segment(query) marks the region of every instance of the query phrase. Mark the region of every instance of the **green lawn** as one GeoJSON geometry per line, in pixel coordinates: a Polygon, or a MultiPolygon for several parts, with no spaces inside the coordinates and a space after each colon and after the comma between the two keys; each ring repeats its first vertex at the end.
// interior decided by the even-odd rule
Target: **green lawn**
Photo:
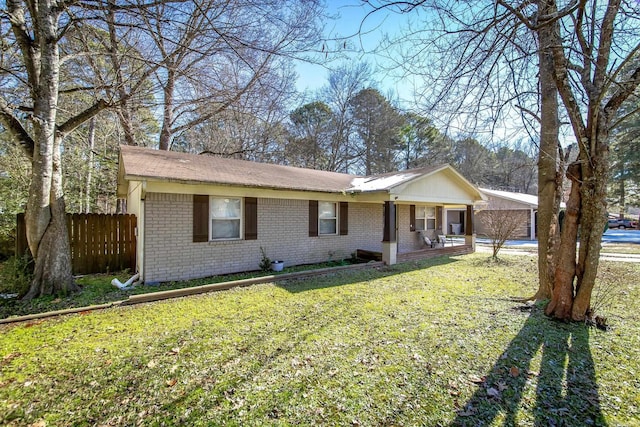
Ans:
{"type": "MultiPolygon", "coordinates": [[[[39,313],[91,306],[126,300],[131,296],[225,282],[248,279],[255,279],[260,277],[300,272],[316,269],[350,266],[351,260],[342,260],[310,265],[302,265],[289,267],[278,273],[270,271],[258,271],[216,276],[180,282],[165,282],[151,286],[136,286],[126,290],[121,290],[110,283],[115,276],[123,283],[131,277],[131,273],[126,271],[107,274],[93,274],[79,277],[75,280],[80,289],[80,292],[60,297],[50,296],[38,298],[31,301],[22,301],[16,298],[6,299],[0,299],[0,319],[39,313]]],[[[0,263],[0,293],[16,293],[15,286],[11,286],[11,274],[4,275],[2,270],[6,264],[0,263]]],[[[28,288],[29,280],[23,279],[25,283],[24,293],[28,288]]]]}
{"type": "Polygon", "coordinates": [[[565,324],[547,320],[537,306],[525,311],[507,298],[535,292],[535,257],[507,257],[500,263],[487,263],[484,253],[326,276],[275,284],[269,284],[137,306],[122,307],[18,325],[0,326],[0,425],[238,425],[438,426],[443,425],[640,425],[640,288],[636,285],[640,265],[602,263],[601,280],[607,296],[597,299],[612,328],[607,333],[581,324],[565,324]]]}
{"type": "Polygon", "coordinates": [[[640,254],[640,245],[636,244],[626,244],[614,243],[612,244],[605,244],[602,246],[601,253],[618,254],[640,254]]]}

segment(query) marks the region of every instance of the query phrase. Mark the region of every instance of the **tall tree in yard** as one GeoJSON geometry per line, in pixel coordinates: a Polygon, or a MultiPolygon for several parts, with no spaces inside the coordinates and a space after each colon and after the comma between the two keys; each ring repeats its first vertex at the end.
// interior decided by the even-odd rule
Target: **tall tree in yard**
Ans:
{"type": "MultiPolygon", "coordinates": [[[[474,116],[473,123],[488,108],[496,124],[499,114],[511,106],[521,110],[523,116],[534,116],[540,126],[539,139],[539,255],[540,297],[546,297],[554,289],[546,312],[555,318],[582,320],[588,313],[598,265],[601,237],[606,219],[606,185],[608,176],[610,132],[616,121],[617,113],[624,101],[631,96],[640,84],[640,67],[637,62],[640,51],[640,3],[631,1],[611,0],[605,2],[540,0],[532,2],[499,0],[493,3],[474,1],[459,2],[443,0],[432,2],[369,2],[374,8],[394,7],[404,13],[423,6],[431,11],[425,15],[433,27],[423,30],[421,41],[432,43],[429,60],[430,69],[435,71],[428,83],[438,89],[431,92],[436,103],[442,103],[449,96],[453,96],[451,111],[474,116]],[[578,147],[578,161],[567,169],[572,186],[570,201],[571,211],[567,215],[559,244],[555,228],[562,171],[558,169],[562,155],[558,151],[558,97],[567,116],[578,147]],[[539,77],[539,88],[532,88],[526,84],[536,73],[539,77]],[[581,239],[577,263],[575,259],[579,226],[581,239]],[[434,67],[433,58],[443,58],[434,67]],[[472,104],[470,111],[460,108],[472,104]],[[531,94],[539,94],[532,101],[531,94]]],[[[401,66],[424,67],[423,57],[412,56],[413,61],[402,61],[401,66]]],[[[416,39],[417,31],[407,36],[416,39]]]]}
{"type": "MultiPolygon", "coordinates": [[[[7,0],[0,7],[0,25],[2,48],[0,59],[0,122],[31,163],[31,177],[26,212],[27,241],[35,262],[35,275],[26,299],[42,295],[73,292],[77,289],[71,274],[70,251],[66,226],[61,149],[64,139],[78,127],[108,108],[120,107],[121,119],[141,103],[128,104],[136,96],[159,88],[172,95],[171,82],[151,88],[146,83],[151,75],[163,76],[160,70],[187,69],[194,72],[188,76],[192,85],[180,85],[181,93],[193,95],[180,114],[185,120],[178,124],[173,116],[166,120],[161,144],[170,144],[171,136],[211,117],[201,113],[194,119],[189,105],[207,98],[214,92],[195,94],[204,87],[197,83],[197,70],[205,68],[222,79],[201,79],[202,84],[212,81],[227,82],[235,92],[214,101],[225,107],[257,85],[271,85],[265,70],[273,71],[282,64],[272,59],[296,55],[306,36],[311,34],[318,16],[317,1],[302,2],[248,1],[205,2],[133,2],[103,1],[7,0]],[[78,71],[91,70],[98,78],[89,86],[64,80],[65,68],[78,71]],[[69,112],[59,108],[62,93],[84,93],[84,105],[69,112]],[[200,54],[214,51],[224,45],[231,59],[223,64],[210,62],[200,54]],[[140,57],[148,41],[162,42],[165,53],[156,58],[140,57]],[[90,34],[90,24],[95,26],[93,36],[68,44],[70,51],[60,50],[68,37],[90,34]],[[166,28],[164,24],[177,22],[176,15],[194,18],[182,20],[183,27],[166,28]],[[214,6],[224,8],[224,20],[216,21],[217,13],[211,13],[214,6]],[[264,12],[259,18],[249,22],[251,9],[264,12]],[[243,9],[243,22],[227,8],[243,9]],[[84,46],[84,50],[76,50],[71,46],[84,46]]],[[[132,128],[123,120],[126,143],[135,142],[132,128]]]]}
{"type": "Polygon", "coordinates": [[[9,23],[13,34],[13,39],[8,48],[14,51],[13,57],[21,61],[23,68],[18,70],[26,83],[26,93],[3,93],[0,99],[0,116],[3,125],[22,147],[32,164],[31,181],[25,217],[29,247],[36,261],[34,281],[26,297],[30,298],[44,294],[59,292],[70,292],[76,290],[71,273],[69,244],[67,234],[62,182],[62,170],[60,144],[65,135],[97,110],[106,107],[104,101],[96,103],[80,114],[61,124],[57,122],[57,109],[60,71],[59,40],[65,24],[60,29],[60,19],[64,11],[56,2],[47,0],[28,2],[17,0],[8,0],[2,20],[9,23]],[[19,105],[26,98],[28,106],[19,105]]]}
{"type": "MultiPolygon", "coordinates": [[[[549,299],[552,294],[557,252],[559,245],[559,212],[563,179],[563,170],[559,166],[559,157],[558,152],[563,150],[558,139],[560,127],[558,93],[553,77],[553,59],[550,51],[554,32],[558,32],[559,22],[552,21],[547,25],[542,26],[536,29],[535,33],[538,43],[538,57],[540,105],[539,119],[540,123],[538,160],[538,265],[539,287],[533,298],[538,300],[549,299]]],[[[549,15],[554,0],[549,1],[540,0],[537,12],[541,15],[549,15]]]]}
{"type": "Polygon", "coordinates": [[[2,35],[2,52],[0,72],[0,122],[31,163],[30,182],[25,217],[28,246],[35,260],[34,278],[25,299],[52,294],[64,294],[78,290],[72,278],[70,250],[67,231],[63,179],[63,159],[61,151],[63,142],[74,130],[103,111],[124,100],[114,93],[109,90],[117,87],[117,83],[107,80],[89,85],[78,75],[87,69],[96,70],[103,67],[93,67],[88,61],[82,66],[79,58],[98,58],[108,54],[95,42],[90,49],[78,49],[79,44],[71,39],[80,34],[87,34],[81,24],[95,18],[99,6],[92,2],[59,2],[51,0],[8,0],[0,13],[0,26],[10,30],[2,35]],[[64,94],[73,94],[76,100],[72,108],[60,108],[64,94]]]}
{"type": "MultiPolygon", "coordinates": [[[[577,263],[570,253],[561,250],[556,270],[553,297],[545,312],[557,318],[583,320],[590,310],[592,293],[599,261],[601,236],[606,222],[606,187],[609,174],[609,136],[622,104],[631,96],[640,84],[640,64],[628,70],[626,66],[640,56],[640,4],[631,2],[624,4],[619,0],[611,0],[605,5],[583,3],[567,14],[570,22],[574,23],[568,34],[553,34],[554,42],[550,49],[553,59],[554,77],[560,96],[568,114],[579,148],[578,161],[569,169],[572,187],[569,202],[575,199],[577,215],[566,215],[561,238],[561,247],[568,245],[576,247],[578,226],[580,226],[580,243],[577,263]]],[[[563,11],[551,7],[550,19],[563,11]]]]}

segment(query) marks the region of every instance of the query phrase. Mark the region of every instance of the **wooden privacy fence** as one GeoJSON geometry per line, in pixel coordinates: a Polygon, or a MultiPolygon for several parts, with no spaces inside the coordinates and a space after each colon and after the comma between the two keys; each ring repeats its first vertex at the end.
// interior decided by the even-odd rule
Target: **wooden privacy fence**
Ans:
{"type": "MultiPolygon", "coordinates": [[[[136,216],[129,214],[67,214],[67,223],[71,250],[72,268],[74,274],[82,274],[101,273],[129,269],[134,270],[136,259],[136,216]]],[[[24,254],[28,247],[26,237],[24,214],[18,214],[17,223],[16,255],[24,254]]]]}

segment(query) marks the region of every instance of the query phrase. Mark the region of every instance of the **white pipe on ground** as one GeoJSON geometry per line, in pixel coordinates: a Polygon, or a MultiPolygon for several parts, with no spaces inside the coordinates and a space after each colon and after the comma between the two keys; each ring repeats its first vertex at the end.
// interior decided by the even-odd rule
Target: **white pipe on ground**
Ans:
{"type": "Polygon", "coordinates": [[[123,289],[127,288],[132,285],[135,281],[139,279],[140,275],[141,274],[137,273],[124,283],[120,282],[117,278],[114,278],[111,282],[112,285],[122,290],[123,289]]]}

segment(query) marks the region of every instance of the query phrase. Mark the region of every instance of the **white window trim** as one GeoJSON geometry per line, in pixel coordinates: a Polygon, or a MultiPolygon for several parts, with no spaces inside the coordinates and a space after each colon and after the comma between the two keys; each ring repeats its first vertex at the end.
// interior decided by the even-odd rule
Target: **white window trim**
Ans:
{"type": "Polygon", "coordinates": [[[422,205],[416,205],[416,231],[424,231],[435,230],[437,229],[436,218],[436,206],[422,205]],[[424,209],[424,217],[418,217],[417,212],[418,208],[424,209]],[[424,221],[424,228],[422,229],[418,228],[417,225],[418,220],[424,221]],[[429,225],[429,220],[433,220],[434,224],[434,228],[429,228],[428,223],[429,225]],[[431,211],[432,215],[429,215],[431,211]]]}
{"type": "Polygon", "coordinates": [[[318,236],[335,236],[339,234],[339,205],[337,202],[327,201],[318,201],[318,236]],[[321,203],[331,203],[334,205],[335,217],[327,218],[321,218],[325,220],[330,219],[335,219],[335,233],[322,233],[320,223],[321,220],[320,215],[321,211],[320,206],[321,203]]]}
{"type": "Polygon", "coordinates": [[[237,241],[243,239],[244,227],[244,197],[215,196],[209,196],[209,241],[213,242],[232,241],[237,241]],[[213,203],[215,199],[229,199],[231,200],[235,199],[240,200],[240,213],[239,217],[233,218],[222,218],[218,220],[239,220],[239,236],[230,238],[213,238],[213,220],[215,219],[213,215],[213,203]]]}

